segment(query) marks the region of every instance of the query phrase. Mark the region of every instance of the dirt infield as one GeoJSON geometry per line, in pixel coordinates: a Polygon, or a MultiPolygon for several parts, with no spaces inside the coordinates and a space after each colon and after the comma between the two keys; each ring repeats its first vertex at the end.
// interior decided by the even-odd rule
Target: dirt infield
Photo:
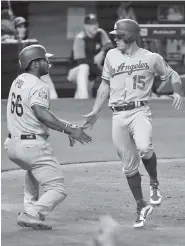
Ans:
{"type": "MultiPolygon", "coordinates": [[[[85,164],[61,165],[64,173],[68,195],[66,201],[62,204],[48,217],[48,221],[53,225],[53,230],[49,232],[40,231],[39,232],[28,229],[21,229],[17,227],[16,220],[17,214],[23,209],[23,193],[24,171],[19,171],[2,172],[2,245],[11,246],[18,246],[22,245],[27,246],[87,246],[98,219],[100,215],[109,214],[121,224],[121,236],[122,246],[141,246],[145,245],[156,246],[181,246],[185,245],[185,213],[184,204],[185,198],[184,193],[185,181],[184,183],[185,163],[185,110],[178,112],[171,108],[171,100],[161,101],[156,100],[150,103],[153,113],[153,137],[154,145],[159,159],[158,170],[161,188],[164,199],[163,203],[160,207],[155,209],[147,225],[147,227],[141,230],[133,229],[132,224],[135,219],[135,205],[124,176],[121,170],[121,164],[118,160],[114,147],[111,140],[111,112],[106,105],[98,122],[90,133],[94,138],[94,143],[84,146],[78,144],[73,148],[69,148],[67,136],[51,130],[51,135],[50,140],[57,157],[62,164],[73,163],[88,162],[85,164]]],[[[77,124],[83,124],[83,114],[89,112],[94,102],[93,100],[86,100],[61,99],[52,102],[51,109],[60,117],[77,124]]],[[[1,171],[17,168],[14,164],[9,161],[3,147],[3,142],[7,135],[6,122],[6,101],[2,101],[2,137],[1,141],[2,145],[2,162],[1,171]]],[[[145,198],[148,199],[149,193],[149,182],[148,177],[142,165],[141,167],[142,180],[145,198]]]]}
{"type": "MultiPolygon", "coordinates": [[[[112,114],[106,104],[96,125],[94,126],[93,131],[88,131],[93,137],[93,143],[85,146],[78,144],[73,148],[69,147],[67,135],[50,130],[51,132],[50,141],[57,157],[61,163],[74,163],[85,162],[118,160],[118,158],[111,140],[111,118],[112,114]]],[[[177,111],[171,108],[172,100],[154,100],[150,102],[153,114],[153,141],[158,157],[163,158],[178,158],[185,157],[185,116],[185,109],[182,111],[177,111]]],[[[83,124],[84,120],[82,115],[90,111],[95,100],[58,99],[60,100],[54,100],[51,105],[51,110],[61,118],[70,121],[79,125],[83,124]]],[[[1,104],[2,114],[1,118],[2,124],[1,135],[2,133],[1,143],[2,163],[1,170],[8,170],[18,168],[14,164],[9,161],[3,145],[5,139],[8,133],[6,123],[6,101],[2,100],[1,104]]]]}
{"type": "MultiPolygon", "coordinates": [[[[162,205],[155,209],[146,227],[138,230],[132,228],[132,224],[135,219],[135,205],[124,176],[121,170],[121,164],[117,162],[82,164],[61,166],[64,172],[68,194],[66,201],[57,208],[48,218],[48,222],[53,225],[53,230],[48,232],[44,231],[37,232],[30,229],[20,229],[16,224],[16,219],[18,212],[22,210],[23,195],[23,179],[24,171],[15,171],[2,173],[2,245],[11,246],[17,246],[21,245],[32,246],[56,246],[60,245],[65,246],[87,246],[92,234],[98,220],[99,216],[109,214],[121,224],[121,231],[120,238],[123,246],[141,246],[146,245],[155,246],[157,245],[162,246],[166,245],[171,246],[184,246],[185,238],[184,230],[185,226],[184,193],[184,177],[185,169],[184,160],[180,161],[159,161],[159,175],[161,188],[164,198],[162,205]]],[[[141,167],[142,181],[144,189],[144,195],[147,200],[149,193],[149,182],[148,177],[142,165],[141,167]]]]}

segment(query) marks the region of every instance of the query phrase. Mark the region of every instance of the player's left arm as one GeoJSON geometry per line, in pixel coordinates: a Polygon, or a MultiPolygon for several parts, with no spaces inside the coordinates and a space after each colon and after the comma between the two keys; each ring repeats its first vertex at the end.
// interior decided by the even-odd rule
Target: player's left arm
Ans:
{"type": "Polygon", "coordinates": [[[178,110],[182,108],[183,104],[183,96],[182,98],[183,93],[183,89],[181,80],[179,74],[171,68],[161,55],[157,54],[156,55],[156,59],[154,64],[154,68],[155,72],[159,75],[162,81],[162,86],[163,86],[170,80],[171,83],[173,88],[174,93],[172,96],[174,100],[172,106],[178,110]]]}

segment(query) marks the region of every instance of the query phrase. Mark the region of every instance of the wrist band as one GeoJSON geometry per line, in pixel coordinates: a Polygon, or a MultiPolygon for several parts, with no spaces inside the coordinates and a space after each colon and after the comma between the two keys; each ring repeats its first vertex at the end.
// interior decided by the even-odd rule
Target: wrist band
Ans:
{"type": "Polygon", "coordinates": [[[66,124],[62,132],[65,133],[65,129],[66,129],[68,125],[66,124]]]}

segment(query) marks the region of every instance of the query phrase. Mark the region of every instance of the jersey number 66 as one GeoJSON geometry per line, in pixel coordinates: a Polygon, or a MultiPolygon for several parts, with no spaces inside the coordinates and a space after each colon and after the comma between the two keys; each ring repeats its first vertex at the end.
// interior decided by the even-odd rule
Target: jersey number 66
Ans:
{"type": "Polygon", "coordinates": [[[21,103],[22,99],[20,95],[17,95],[16,97],[15,93],[12,93],[11,108],[11,113],[13,114],[15,111],[16,113],[20,118],[23,114],[23,107],[21,103]]]}

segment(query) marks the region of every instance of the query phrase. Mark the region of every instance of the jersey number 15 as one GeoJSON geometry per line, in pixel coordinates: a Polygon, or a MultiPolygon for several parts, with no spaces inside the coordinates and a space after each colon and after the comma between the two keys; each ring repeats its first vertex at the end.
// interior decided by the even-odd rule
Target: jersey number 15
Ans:
{"type": "Polygon", "coordinates": [[[141,90],[143,90],[145,88],[146,82],[145,81],[146,77],[144,76],[139,75],[135,75],[133,78],[133,89],[137,89],[137,88],[141,90]]]}
{"type": "Polygon", "coordinates": [[[13,114],[15,111],[16,113],[20,118],[23,114],[23,107],[21,103],[22,99],[20,95],[17,95],[16,97],[15,93],[12,93],[11,104],[11,113],[13,114]]]}

